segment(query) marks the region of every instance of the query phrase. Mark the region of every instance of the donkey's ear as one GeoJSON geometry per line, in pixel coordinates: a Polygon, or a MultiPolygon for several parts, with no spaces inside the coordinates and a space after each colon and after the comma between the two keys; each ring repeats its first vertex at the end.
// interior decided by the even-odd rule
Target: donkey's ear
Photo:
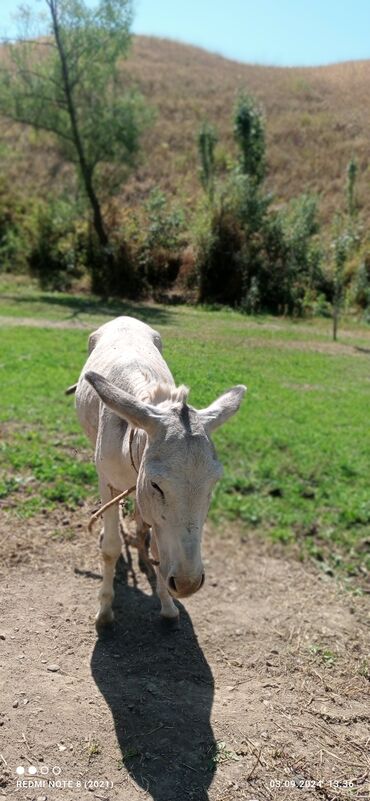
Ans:
{"type": "Polygon", "coordinates": [[[217,428],[226,422],[232,416],[237,412],[239,408],[244,395],[247,389],[244,385],[237,385],[223,394],[208,407],[198,412],[207,433],[211,433],[217,428]]]}
{"type": "Polygon", "coordinates": [[[154,436],[162,421],[162,417],[159,411],[154,406],[140,402],[128,393],[116,386],[99,374],[89,370],[84,376],[97,393],[102,401],[109,409],[135,427],[145,430],[150,436],[154,436]]]}

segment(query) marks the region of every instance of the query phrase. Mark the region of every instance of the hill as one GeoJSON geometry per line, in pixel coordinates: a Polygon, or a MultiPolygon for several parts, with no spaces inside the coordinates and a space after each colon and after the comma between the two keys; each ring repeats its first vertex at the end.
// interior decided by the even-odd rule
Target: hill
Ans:
{"type": "MultiPolygon", "coordinates": [[[[242,89],[255,96],[265,112],[268,144],[269,185],[278,203],[302,192],[320,192],[323,221],[329,220],[334,211],[343,204],[343,190],[347,163],[353,155],[359,163],[358,199],[365,216],[370,212],[370,194],[367,190],[370,147],[370,105],[368,101],[368,88],[370,81],[370,61],[351,62],[315,68],[279,68],[238,63],[191,46],[151,37],[135,36],[130,58],[122,67],[123,81],[138,86],[156,112],[153,126],[144,137],[141,161],[122,193],[122,201],[129,203],[141,201],[155,185],[176,196],[182,203],[191,205],[199,189],[196,135],[202,121],[209,118],[219,130],[218,162],[221,169],[225,165],[228,152],[233,149],[231,115],[238,91],[242,89]]],[[[50,138],[25,129],[3,124],[0,167],[13,184],[42,189],[69,173],[50,138]]]]}

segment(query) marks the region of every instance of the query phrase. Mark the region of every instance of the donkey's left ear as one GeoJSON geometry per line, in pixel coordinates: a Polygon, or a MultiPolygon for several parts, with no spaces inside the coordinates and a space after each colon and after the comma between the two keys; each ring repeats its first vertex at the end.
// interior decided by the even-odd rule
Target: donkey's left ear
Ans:
{"type": "Polygon", "coordinates": [[[237,385],[223,394],[207,408],[197,411],[208,434],[211,433],[217,428],[223,424],[238,411],[242,400],[247,389],[245,385],[237,385]]]}

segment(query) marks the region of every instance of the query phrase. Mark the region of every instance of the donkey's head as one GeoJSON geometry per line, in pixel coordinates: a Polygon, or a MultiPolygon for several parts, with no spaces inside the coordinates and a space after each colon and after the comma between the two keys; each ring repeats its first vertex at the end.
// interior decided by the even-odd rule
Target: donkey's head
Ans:
{"type": "Polygon", "coordinates": [[[222,467],[218,461],[210,435],[219,426],[226,422],[238,409],[246,389],[243,385],[236,386],[223,394],[207,408],[198,411],[186,403],[186,393],[178,392],[178,400],[169,399],[157,404],[143,403],[97,374],[90,372],[85,377],[93,386],[103,402],[114,412],[133,426],[146,432],[146,442],[138,473],[136,498],[142,517],[153,529],[159,552],[159,569],[171,595],[177,598],[186,597],[196,592],[203,585],[204,575],[201,554],[201,539],[203,526],[208,512],[213,487],[222,474],[222,467]]]}

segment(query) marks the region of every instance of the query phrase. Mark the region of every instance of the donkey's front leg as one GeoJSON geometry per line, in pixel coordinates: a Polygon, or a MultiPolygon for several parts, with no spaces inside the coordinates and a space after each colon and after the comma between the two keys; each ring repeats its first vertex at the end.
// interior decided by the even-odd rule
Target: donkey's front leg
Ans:
{"type": "MultiPolygon", "coordinates": [[[[113,589],[113,585],[116,563],[121,553],[122,545],[121,539],[119,533],[119,512],[118,503],[113,505],[103,513],[104,524],[100,540],[100,545],[103,563],[103,580],[99,595],[100,606],[95,619],[97,629],[113,622],[114,617],[112,609],[112,603],[114,595],[113,589]]],[[[99,477],[99,485],[102,503],[106,503],[119,493],[111,488],[103,477],[99,477]]]]}
{"type": "MultiPolygon", "coordinates": [[[[179,611],[169,593],[167,589],[166,584],[160,572],[160,567],[155,566],[157,581],[156,591],[161,603],[161,610],[160,614],[165,618],[175,619],[179,617],[179,611]]],[[[152,528],[151,550],[154,560],[159,561],[159,552],[157,544],[156,537],[154,530],[152,528]]]]}

